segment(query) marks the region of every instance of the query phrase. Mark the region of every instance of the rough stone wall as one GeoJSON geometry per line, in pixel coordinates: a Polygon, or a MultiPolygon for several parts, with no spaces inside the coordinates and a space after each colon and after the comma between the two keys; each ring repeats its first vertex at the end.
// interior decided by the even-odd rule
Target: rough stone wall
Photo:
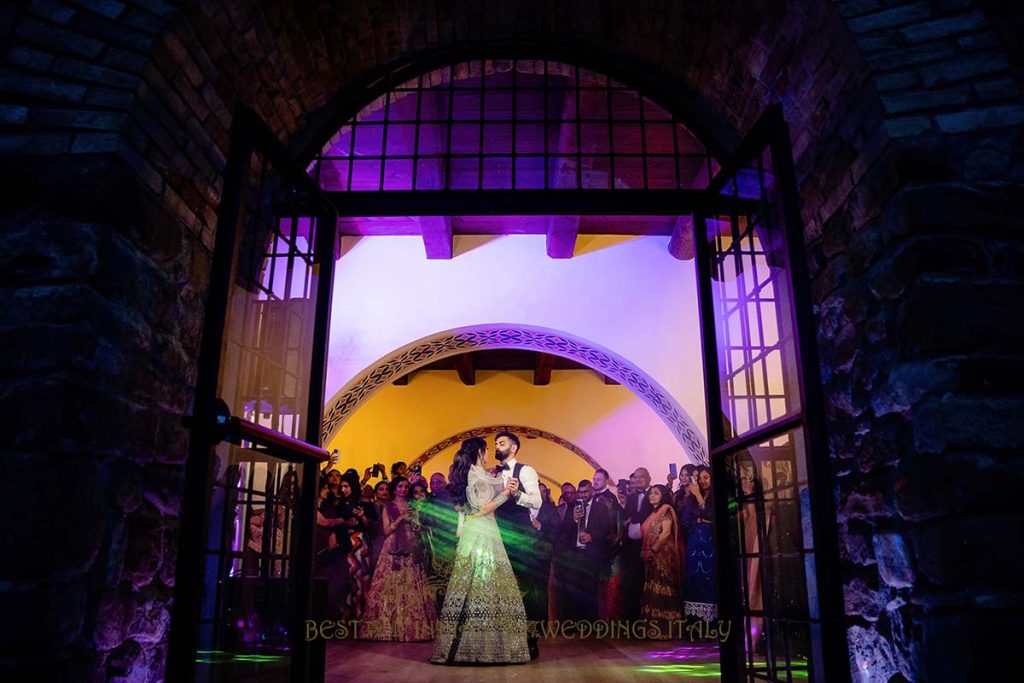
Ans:
{"type": "Polygon", "coordinates": [[[151,0],[26,0],[0,8],[0,245],[4,349],[1,396],[4,458],[0,611],[25,617],[2,621],[0,672],[29,680],[44,670],[49,680],[159,680],[163,668],[186,437],[176,416],[189,410],[208,266],[232,110],[238,101],[254,107],[286,143],[330,134],[319,127],[344,87],[380,65],[451,47],[500,40],[555,42],[631,57],[695,94],[725,130],[746,131],[767,102],[782,101],[792,130],[817,316],[837,491],[852,670],[862,680],[966,680],[997,669],[992,644],[1009,637],[1022,600],[1011,569],[1021,563],[1022,519],[1011,494],[1021,482],[1021,309],[1024,259],[1019,230],[1022,180],[1019,12],[988,0],[673,3],[665,1],[577,2],[210,2],[182,4],[151,0]]]}

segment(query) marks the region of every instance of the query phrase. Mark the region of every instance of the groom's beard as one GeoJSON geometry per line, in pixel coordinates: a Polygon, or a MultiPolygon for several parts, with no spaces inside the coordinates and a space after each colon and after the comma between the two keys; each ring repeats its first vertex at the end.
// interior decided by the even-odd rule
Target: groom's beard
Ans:
{"type": "Polygon", "coordinates": [[[507,459],[510,454],[510,450],[502,451],[496,448],[495,451],[496,458],[500,463],[507,459]]]}

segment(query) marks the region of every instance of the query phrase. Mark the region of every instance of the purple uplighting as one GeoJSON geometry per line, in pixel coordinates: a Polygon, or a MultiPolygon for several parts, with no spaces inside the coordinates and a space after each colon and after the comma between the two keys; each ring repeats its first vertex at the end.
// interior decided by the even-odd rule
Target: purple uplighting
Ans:
{"type": "Polygon", "coordinates": [[[719,166],[688,127],[654,101],[604,75],[557,62],[520,61],[513,70],[511,61],[491,60],[452,65],[411,80],[370,104],[344,125],[309,169],[327,191],[528,189],[705,189],[719,166]]]}

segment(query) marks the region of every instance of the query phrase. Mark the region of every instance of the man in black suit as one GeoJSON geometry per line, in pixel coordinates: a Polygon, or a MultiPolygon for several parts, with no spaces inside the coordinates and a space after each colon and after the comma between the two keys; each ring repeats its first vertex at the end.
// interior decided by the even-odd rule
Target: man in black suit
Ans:
{"type": "Polygon", "coordinates": [[[566,579],[560,589],[560,607],[563,603],[566,608],[564,616],[576,619],[596,620],[598,616],[598,587],[600,579],[608,572],[614,532],[614,525],[607,506],[593,498],[593,488],[590,480],[582,480],[577,487],[578,500],[571,513],[567,513],[560,527],[559,540],[568,562],[560,576],[566,579]]]}
{"type": "Polygon", "coordinates": [[[639,468],[630,476],[631,486],[634,490],[627,498],[624,513],[627,532],[620,549],[621,557],[622,589],[625,615],[626,619],[635,620],[639,618],[644,584],[644,568],[640,554],[642,547],[642,535],[641,526],[643,522],[652,511],[650,504],[647,499],[651,481],[650,473],[644,468],[639,468]]]}

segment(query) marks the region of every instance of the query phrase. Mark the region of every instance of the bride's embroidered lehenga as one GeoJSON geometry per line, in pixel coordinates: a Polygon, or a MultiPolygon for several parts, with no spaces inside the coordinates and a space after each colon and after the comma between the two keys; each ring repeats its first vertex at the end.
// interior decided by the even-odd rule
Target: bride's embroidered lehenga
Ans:
{"type": "MultiPolygon", "coordinates": [[[[438,624],[439,632],[431,661],[435,663],[524,663],[530,660],[527,642],[527,624],[524,604],[493,514],[472,518],[467,514],[458,543],[452,572],[438,624]]],[[[467,513],[473,513],[502,493],[503,485],[501,477],[492,477],[475,464],[469,471],[467,490],[467,513]]]]}

